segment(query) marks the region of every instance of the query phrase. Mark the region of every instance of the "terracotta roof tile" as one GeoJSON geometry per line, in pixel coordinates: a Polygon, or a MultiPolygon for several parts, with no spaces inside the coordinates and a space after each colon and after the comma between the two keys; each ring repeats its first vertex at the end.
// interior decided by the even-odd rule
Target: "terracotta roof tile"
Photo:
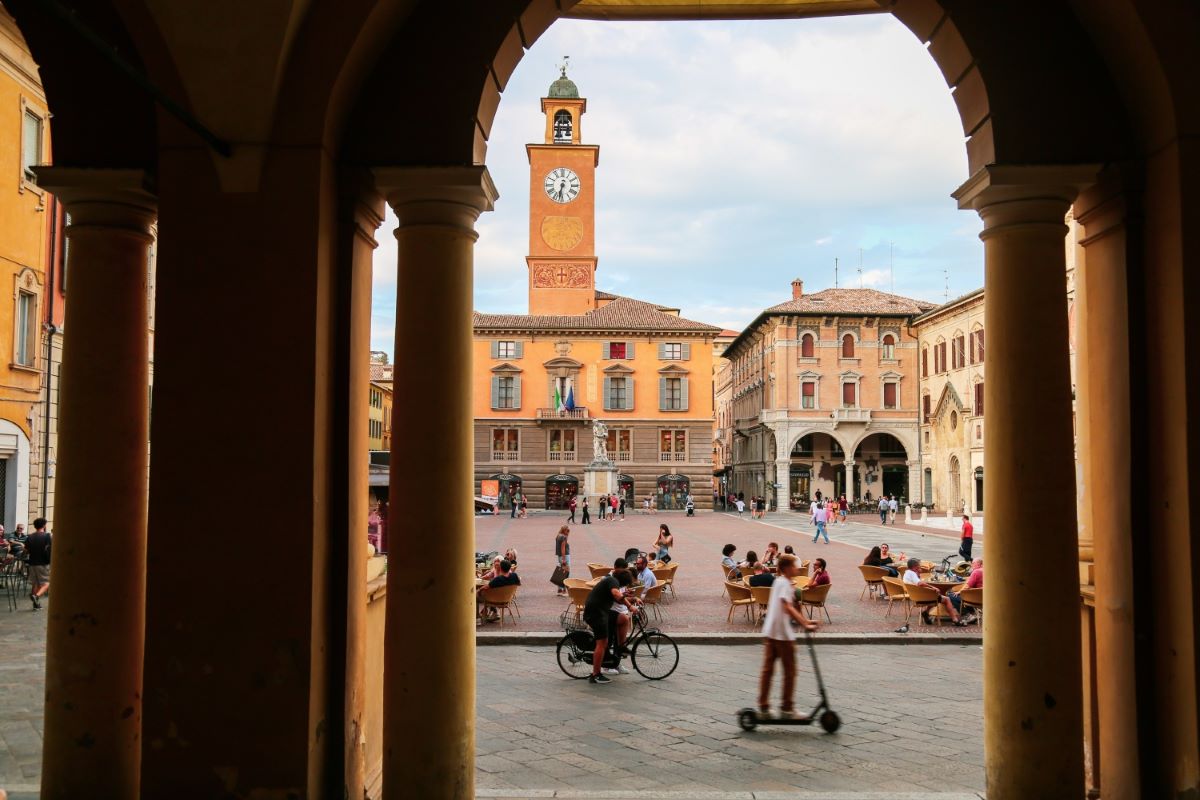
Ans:
{"type": "Polygon", "coordinates": [[[918,314],[934,308],[936,304],[887,293],[872,289],[838,289],[823,290],[767,308],[764,313],[838,314],[887,315],[907,315],[918,314]]]}
{"type": "Polygon", "coordinates": [[[657,331],[689,331],[719,333],[720,328],[663,312],[654,304],[625,297],[618,296],[603,307],[578,315],[531,315],[474,313],[473,325],[477,329],[548,330],[634,330],[657,331]]]}
{"type": "Polygon", "coordinates": [[[370,363],[370,380],[377,382],[381,381],[385,382],[389,382],[393,381],[393,369],[394,365],[390,364],[370,363]]]}

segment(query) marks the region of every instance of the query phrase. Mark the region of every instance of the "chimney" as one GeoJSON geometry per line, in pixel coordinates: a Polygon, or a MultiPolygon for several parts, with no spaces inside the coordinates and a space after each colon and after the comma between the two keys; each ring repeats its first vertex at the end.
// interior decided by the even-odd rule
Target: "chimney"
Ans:
{"type": "Polygon", "coordinates": [[[792,291],[792,299],[795,300],[803,296],[803,281],[798,278],[791,281],[792,291]]]}

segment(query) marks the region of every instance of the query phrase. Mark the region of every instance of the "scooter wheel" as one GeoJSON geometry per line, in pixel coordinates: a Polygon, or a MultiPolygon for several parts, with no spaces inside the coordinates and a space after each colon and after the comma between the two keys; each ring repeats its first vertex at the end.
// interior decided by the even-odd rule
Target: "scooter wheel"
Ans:
{"type": "Polygon", "coordinates": [[[837,713],[831,710],[827,710],[820,715],[819,722],[822,728],[828,733],[835,733],[840,727],[840,718],[837,713]]]}
{"type": "Polygon", "coordinates": [[[757,727],[758,721],[757,713],[754,709],[748,708],[744,708],[738,714],[738,725],[745,731],[752,731],[757,727]]]}

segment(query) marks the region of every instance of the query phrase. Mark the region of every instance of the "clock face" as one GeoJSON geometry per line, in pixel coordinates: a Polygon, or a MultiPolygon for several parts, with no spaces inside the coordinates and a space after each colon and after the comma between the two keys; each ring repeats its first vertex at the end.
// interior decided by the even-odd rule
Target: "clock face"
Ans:
{"type": "Polygon", "coordinates": [[[547,175],[544,182],[544,189],[548,197],[555,202],[564,204],[572,201],[578,196],[580,189],[580,179],[573,170],[563,167],[559,167],[550,171],[547,175]]]}

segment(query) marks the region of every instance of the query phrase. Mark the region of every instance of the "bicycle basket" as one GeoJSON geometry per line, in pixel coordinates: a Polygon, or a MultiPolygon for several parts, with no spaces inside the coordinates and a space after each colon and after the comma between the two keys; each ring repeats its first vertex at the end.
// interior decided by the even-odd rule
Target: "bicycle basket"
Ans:
{"type": "Polygon", "coordinates": [[[569,633],[581,631],[584,632],[590,632],[589,626],[580,619],[576,617],[573,611],[567,610],[560,613],[560,627],[564,632],[569,633]]]}

